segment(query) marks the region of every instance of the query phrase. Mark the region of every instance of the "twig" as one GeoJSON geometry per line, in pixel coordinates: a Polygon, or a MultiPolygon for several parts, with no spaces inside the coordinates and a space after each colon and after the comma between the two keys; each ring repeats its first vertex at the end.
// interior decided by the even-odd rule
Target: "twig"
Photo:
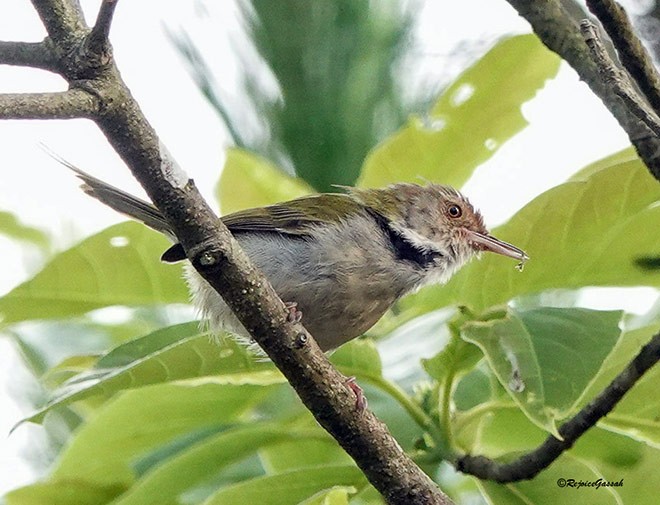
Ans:
{"type": "Polygon", "coordinates": [[[655,178],[660,181],[660,139],[640,120],[635,116],[609,86],[603,82],[591,57],[589,48],[581,35],[576,22],[564,9],[559,0],[507,0],[532,26],[535,33],[547,47],[558,54],[573,67],[580,77],[603,102],[626,132],[639,155],[655,178]]]}
{"type": "Polygon", "coordinates": [[[571,448],[579,437],[610,412],[639,379],[660,360],[660,333],[657,333],[651,340],[613,381],[593,400],[572,418],[558,429],[563,440],[550,436],[536,449],[509,463],[500,463],[484,456],[462,456],[455,461],[456,470],[484,479],[505,483],[531,479],[557,459],[563,452],[571,448]]]}
{"type": "Polygon", "coordinates": [[[88,36],[87,45],[88,49],[94,53],[99,54],[105,54],[107,58],[110,58],[110,46],[108,38],[115,8],[117,4],[117,0],[104,0],[99,10],[95,24],[88,36]]]}
{"type": "Polygon", "coordinates": [[[601,41],[596,26],[590,21],[585,19],[580,23],[580,28],[585,40],[591,51],[591,54],[605,83],[611,86],[615,93],[624,101],[631,112],[642,121],[660,138],[660,119],[656,114],[643,100],[637,92],[626,74],[618,68],[614,61],[610,58],[601,41]]]}
{"type": "Polygon", "coordinates": [[[660,78],[654,66],[651,58],[636,34],[623,7],[612,0],[587,0],[587,5],[589,9],[598,19],[609,36],[617,51],[620,61],[637,84],[656,113],[660,115],[660,78]]]}
{"type": "Polygon", "coordinates": [[[46,42],[24,42],[0,41],[0,64],[20,66],[27,66],[56,72],[58,68],[57,63],[46,42]]]}
{"type": "Polygon", "coordinates": [[[65,92],[0,94],[0,119],[54,119],[93,118],[99,109],[99,100],[82,89],[72,89],[65,92]]]}

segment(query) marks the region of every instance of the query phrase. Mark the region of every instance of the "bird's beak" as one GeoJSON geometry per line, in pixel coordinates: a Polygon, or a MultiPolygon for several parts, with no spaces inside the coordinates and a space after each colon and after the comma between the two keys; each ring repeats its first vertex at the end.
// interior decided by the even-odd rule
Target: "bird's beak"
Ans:
{"type": "Polygon", "coordinates": [[[529,259],[529,257],[524,251],[513,245],[498,239],[486,233],[482,233],[471,230],[466,230],[468,240],[479,247],[477,249],[488,251],[516,259],[523,262],[529,259]]]}

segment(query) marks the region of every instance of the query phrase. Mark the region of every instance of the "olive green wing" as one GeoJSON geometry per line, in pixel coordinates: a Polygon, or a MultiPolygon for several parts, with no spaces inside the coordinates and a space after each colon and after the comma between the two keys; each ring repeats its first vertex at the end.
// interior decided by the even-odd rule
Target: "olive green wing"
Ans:
{"type": "Polygon", "coordinates": [[[232,233],[252,231],[250,232],[270,232],[298,236],[307,236],[315,226],[336,223],[361,210],[362,206],[348,195],[338,194],[320,194],[259,208],[243,210],[222,217],[222,220],[232,233]]]}
{"type": "MultiPolygon", "coordinates": [[[[322,194],[309,196],[286,202],[259,208],[247,209],[230,214],[221,218],[224,223],[232,233],[250,232],[277,233],[300,237],[308,236],[313,228],[320,225],[337,223],[350,215],[361,211],[364,207],[350,196],[341,194],[322,194]]],[[[175,244],[162,255],[161,259],[166,262],[173,262],[180,261],[186,258],[185,252],[180,244],[175,244]]]]}

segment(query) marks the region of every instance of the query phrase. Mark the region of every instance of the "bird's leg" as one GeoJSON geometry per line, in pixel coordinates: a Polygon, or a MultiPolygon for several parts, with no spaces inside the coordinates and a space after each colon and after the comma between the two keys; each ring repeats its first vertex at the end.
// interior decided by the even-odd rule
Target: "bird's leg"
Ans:
{"type": "Polygon", "coordinates": [[[287,321],[291,323],[297,323],[301,321],[303,315],[302,311],[297,309],[297,302],[285,302],[285,309],[287,312],[287,321]]]}
{"type": "Polygon", "coordinates": [[[358,385],[355,376],[350,377],[346,378],[345,383],[346,387],[351,390],[354,394],[356,398],[355,407],[358,412],[359,413],[363,412],[368,406],[368,402],[366,397],[363,392],[363,389],[358,385]]]}

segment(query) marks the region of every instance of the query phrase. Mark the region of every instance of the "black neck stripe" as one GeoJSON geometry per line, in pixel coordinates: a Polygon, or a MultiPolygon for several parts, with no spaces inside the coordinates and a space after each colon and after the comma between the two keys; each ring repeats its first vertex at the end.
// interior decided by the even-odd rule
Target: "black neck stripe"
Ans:
{"type": "Polygon", "coordinates": [[[421,268],[425,268],[432,264],[437,258],[443,255],[436,251],[428,251],[414,244],[399,232],[392,227],[389,220],[370,208],[369,211],[385,234],[389,241],[397,259],[411,262],[421,268]]]}

